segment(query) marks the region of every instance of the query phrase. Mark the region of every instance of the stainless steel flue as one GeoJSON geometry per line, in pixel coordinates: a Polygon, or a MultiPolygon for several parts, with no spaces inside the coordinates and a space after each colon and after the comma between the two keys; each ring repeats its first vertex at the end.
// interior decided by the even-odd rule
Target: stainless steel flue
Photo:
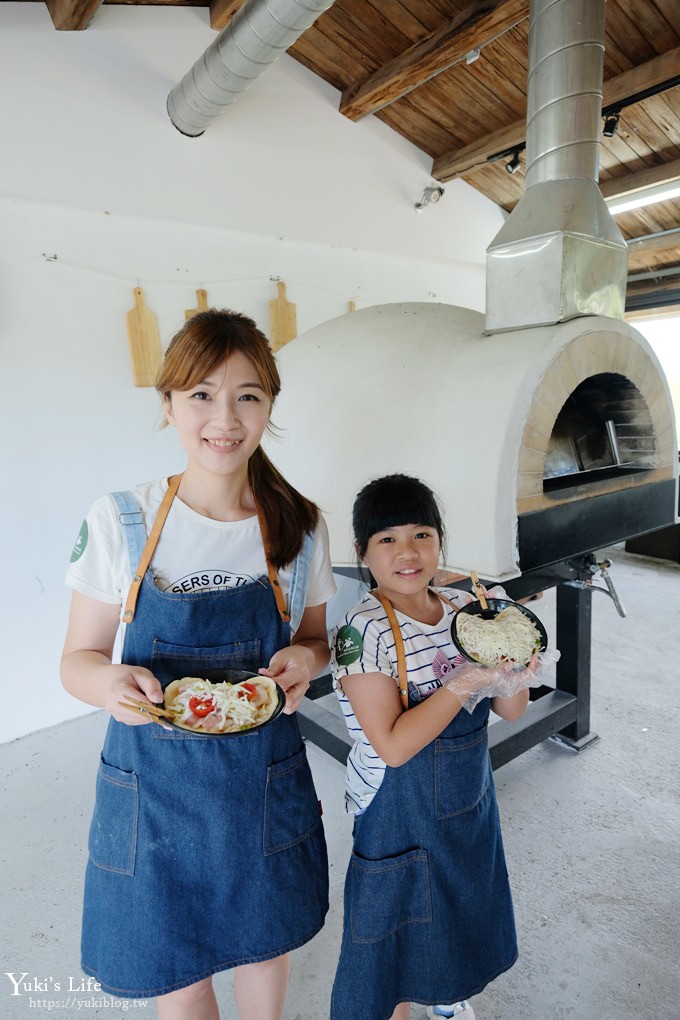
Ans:
{"type": "Polygon", "coordinates": [[[605,9],[605,0],[531,0],[530,11],[525,193],[487,251],[486,331],[491,333],[530,326],[551,324],[588,314],[623,318],[627,273],[627,246],[598,189],[605,9]]]}

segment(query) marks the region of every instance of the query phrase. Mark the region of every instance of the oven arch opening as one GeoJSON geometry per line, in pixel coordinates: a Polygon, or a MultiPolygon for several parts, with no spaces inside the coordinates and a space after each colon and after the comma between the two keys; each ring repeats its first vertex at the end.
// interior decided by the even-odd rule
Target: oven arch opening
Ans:
{"type": "Polygon", "coordinates": [[[653,470],[657,451],[654,425],[646,402],[637,387],[623,375],[611,372],[602,372],[586,379],[578,385],[561,407],[554,424],[545,457],[543,484],[543,492],[555,492],[596,481],[653,470]]]}

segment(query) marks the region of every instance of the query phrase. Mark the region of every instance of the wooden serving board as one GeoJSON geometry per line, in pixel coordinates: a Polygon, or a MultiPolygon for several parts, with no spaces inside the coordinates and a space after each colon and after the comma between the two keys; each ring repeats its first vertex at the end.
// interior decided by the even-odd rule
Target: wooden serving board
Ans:
{"type": "Polygon", "coordinates": [[[185,319],[188,320],[200,312],[208,310],[208,304],[207,291],[204,289],[199,289],[196,291],[197,299],[197,307],[193,309],[189,309],[185,310],[185,319]]]}
{"type": "Polygon", "coordinates": [[[162,363],[162,356],[157,317],[146,305],[143,290],[138,287],[133,290],[134,308],[126,313],[126,321],[131,364],[134,386],[139,387],[154,386],[162,363]]]}
{"type": "Polygon", "coordinates": [[[287,301],[285,283],[278,280],[277,285],[278,297],[269,301],[270,319],[270,334],[272,348],[275,352],[297,336],[296,309],[295,304],[287,301]]]}

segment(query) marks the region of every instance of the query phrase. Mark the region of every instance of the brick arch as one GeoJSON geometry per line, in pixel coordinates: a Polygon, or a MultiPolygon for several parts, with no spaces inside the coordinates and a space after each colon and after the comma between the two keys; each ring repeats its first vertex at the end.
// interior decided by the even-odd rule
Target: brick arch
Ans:
{"type": "MultiPolygon", "coordinates": [[[[675,447],[672,409],[656,365],[645,349],[629,334],[612,331],[599,331],[584,334],[571,340],[553,360],[539,383],[525,423],[519,455],[517,496],[518,512],[523,513],[583,497],[583,493],[566,493],[546,499],[543,492],[546,455],[557,417],[570,395],[585,381],[599,375],[617,375],[628,381],[638,395],[651,420],[653,443],[648,459],[654,478],[648,474],[625,480],[628,486],[673,476],[673,466],[678,454],[675,447]]],[[[608,488],[621,488],[621,482],[613,481],[608,488]]],[[[605,491],[606,486],[597,490],[605,491]]]]}

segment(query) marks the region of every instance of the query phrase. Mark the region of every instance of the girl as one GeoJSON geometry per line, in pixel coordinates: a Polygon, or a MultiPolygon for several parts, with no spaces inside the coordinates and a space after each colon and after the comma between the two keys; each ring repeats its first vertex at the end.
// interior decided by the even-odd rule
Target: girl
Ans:
{"type": "Polygon", "coordinates": [[[170,343],[157,384],[167,421],[175,427],[188,459],[184,473],[96,501],[83,526],[66,579],[74,591],[62,663],[62,684],[75,697],[111,712],[99,772],[86,878],[81,966],[108,991],[123,997],[157,997],[160,1020],[216,1020],[219,1015],[210,975],[232,967],[237,1008],[242,1020],[280,1020],[288,977],[288,952],[319,932],[327,910],[327,859],[319,806],[294,713],[311,681],[329,661],[324,606],[334,592],[326,529],[316,507],[291,487],[269,461],[260,446],[281,381],[265,335],[245,315],[212,309],[190,319],[170,343]],[[212,738],[159,726],[118,704],[127,696],[162,704],[164,687],[175,677],[204,675],[206,668],[243,668],[272,676],[286,692],[285,714],[263,729],[233,737],[212,738]],[[125,628],[121,665],[112,664],[114,640],[121,620],[125,628]]]}
{"type": "Polygon", "coordinates": [[[511,721],[520,717],[528,704],[528,685],[536,682],[531,671],[490,670],[467,662],[451,642],[450,629],[455,610],[472,600],[466,592],[430,587],[441,553],[445,530],[435,497],[421,481],[396,474],[370,482],[358,495],[352,512],[356,550],[375,587],[346,616],[334,639],[333,670],[337,692],[351,736],[356,740],[347,762],[346,809],[355,815],[353,853],[347,874],[342,948],[332,993],[331,1020],[408,1020],[410,1002],[453,1004],[430,1007],[427,1015],[475,1018],[466,998],[481,991],[489,981],[513,965],[517,955],[514,921],[487,743],[488,709],[511,721]]]}

